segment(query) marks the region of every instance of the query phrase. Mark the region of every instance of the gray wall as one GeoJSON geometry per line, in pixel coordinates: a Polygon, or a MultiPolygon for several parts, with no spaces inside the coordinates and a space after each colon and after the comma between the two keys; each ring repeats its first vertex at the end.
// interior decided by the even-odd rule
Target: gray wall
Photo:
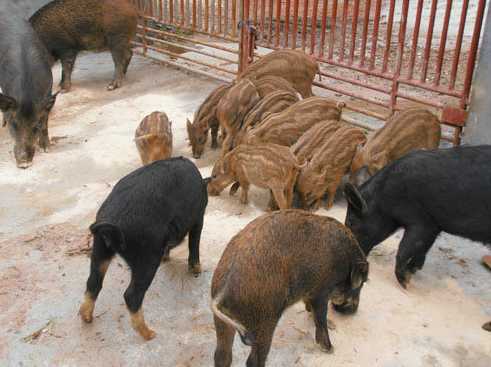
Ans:
{"type": "Polygon", "coordinates": [[[466,126],[464,130],[463,143],[471,145],[487,144],[491,144],[491,12],[487,11],[486,19],[478,63],[474,77],[471,97],[470,112],[466,126]]]}

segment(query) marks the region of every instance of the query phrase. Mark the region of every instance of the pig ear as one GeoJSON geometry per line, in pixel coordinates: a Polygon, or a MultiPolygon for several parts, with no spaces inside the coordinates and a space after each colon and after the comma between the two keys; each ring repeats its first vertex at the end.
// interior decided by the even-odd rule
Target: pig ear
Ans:
{"type": "Polygon", "coordinates": [[[53,95],[49,96],[47,100],[45,106],[46,111],[51,111],[56,101],[57,97],[59,93],[60,92],[58,92],[53,95]]]}
{"type": "Polygon", "coordinates": [[[13,98],[8,96],[1,93],[0,94],[0,110],[4,112],[18,108],[17,107],[17,101],[13,98]]]}
{"type": "Polygon", "coordinates": [[[186,119],[186,124],[188,136],[190,141],[194,141],[194,133],[193,126],[189,119],[186,119]]]}
{"type": "Polygon", "coordinates": [[[344,189],[344,194],[347,200],[361,215],[365,215],[368,211],[367,204],[365,200],[357,188],[351,183],[349,182],[345,184],[344,189]]]}
{"type": "Polygon", "coordinates": [[[358,289],[363,283],[367,281],[368,277],[369,265],[369,263],[365,261],[366,262],[360,262],[356,263],[351,272],[351,285],[352,289],[358,289]]]}

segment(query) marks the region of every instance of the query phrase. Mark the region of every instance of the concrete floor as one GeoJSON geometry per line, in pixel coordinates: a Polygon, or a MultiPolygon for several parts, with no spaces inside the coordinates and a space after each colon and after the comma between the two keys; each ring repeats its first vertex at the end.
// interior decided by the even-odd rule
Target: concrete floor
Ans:
{"type": "MultiPolygon", "coordinates": [[[[80,56],[74,75],[73,91],[59,97],[50,121],[50,134],[55,143],[49,153],[37,153],[33,168],[24,171],[16,169],[11,151],[12,145],[6,129],[0,131],[0,366],[211,366],[215,337],[209,303],[209,289],[212,273],[229,239],[240,229],[265,210],[268,197],[264,190],[252,190],[250,206],[241,206],[237,198],[226,195],[210,199],[202,238],[201,255],[204,272],[197,280],[186,273],[187,246],[181,246],[172,252],[170,262],[161,266],[144,301],[146,321],[158,334],[154,340],[145,343],[131,328],[122,295],[129,281],[129,273],[125,264],[118,258],[110,268],[95,310],[96,317],[92,325],[82,325],[77,314],[89,268],[88,256],[77,253],[87,247],[87,227],[93,221],[96,210],[117,180],[141,165],[133,140],[134,130],[144,116],[155,110],[166,111],[173,123],[175,155],[191,156],[185,137],[185,121],[218,83],[154,64],[137,56],[131,65],[125,87],[109,93],[104,89],[112,75],[111,57],[105,53],[80,56]]],[[[338,328],[330,332],[335,352],[329,356],[314,345],[314,323],[299,303],[285,313],[277,329],[268,362],[268,366],[437,367],[487,367],[491,365],[491,334],[482,330],[481,325],[491,319],[491,273],[480,265],[480,257],[490,252],[483,245],[446,235],[441,236],[431,251],[425,268],[415,276],[407,292],[399,287],[393,274],[394,258],[400,234],[396,234],[372,252],[370,279],[363,290],[359,312],[351,317],[328,313],[338,328]]],[[[207,150],[204,157],[196,162],[204,175],[209,174],[218,153],[207,150]]],[[[249,350],[237,340],[234,347],[234,366],[243,366],[249,350]]],[[[341,198],[332,210],[318,212],[344,220],[345,204],[341,198]]],[[[59,67],[55,67],[55,77],[59,81],[59,67]]]]}

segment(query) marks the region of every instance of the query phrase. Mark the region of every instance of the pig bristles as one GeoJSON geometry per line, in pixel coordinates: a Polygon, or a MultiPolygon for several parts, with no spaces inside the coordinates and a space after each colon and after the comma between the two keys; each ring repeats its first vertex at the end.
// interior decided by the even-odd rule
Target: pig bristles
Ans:
{"type": "Polygon", "coordinates": [[[213,312],[217,317],[237,330],[239,334],[243,337],[247,335],[247,331],[246,327],[237,321],[232,319],[224,313],[218,308],[223,296],[222,292],[220,292],[212,301],[211,307],[213,312]]]}

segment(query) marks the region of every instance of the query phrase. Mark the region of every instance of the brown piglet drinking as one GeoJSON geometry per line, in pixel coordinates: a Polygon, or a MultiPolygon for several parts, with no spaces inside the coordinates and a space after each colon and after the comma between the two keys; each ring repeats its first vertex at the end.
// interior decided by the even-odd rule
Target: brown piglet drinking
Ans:
{"type": "Polygon", "coordinates": [[[317,209],[326,191],[328,195],[327,209],[333,205],[335,195],[344,175],[348,173],[352,161],[358,145],[362,145],[367,141],[363,130],[346,124],[337,130],[330,138],[315,150],[312,158],[299,174],[295,188],[300,200],[300,206],[305,209],[317,209]]]}
{"type": "Polygon", "coordinates": [[[322,97],[311,97],[298,102],[279,113],[269,115],[263,121],[248,132],[244,138],[247,143],[254,144],[261,142],[273,143],[286,146],[292,146],[308,130],[319,122],[330,120],[340,120],[341,114],[341,109],[344,105],[322,97]]]}
{"type": "Polygon", "coordinates": [[[271,144],[264,144],[254,145],[242,144],[237,147],[218,160],[213,168],[211,180],[208,184],[208,193],[214,196],[219,195],[226,187],[237,181],[242,190],[240,201],[244,204],[248,204],[248,192],[250,184],[263,188],[270,189],[275,200],[280,209],[290,208],[293,197],[293,189],[298,173],[301,168],[298,164],[296,158],[287,147],[271,144]]]}
{"type": "Polygon", "coordinates": [[[383,127],[370,137],[364,147],[359,147],[355,155],[351,168],[351,181],[359,185],[366,181],[377,172],[391,162],[396,160],[414,150],[423,149],[434,149],[438,148],[441,136],[441,127],[438,118],[428,110],[421,108],[411,108],[397,113],[389,119],[383,127]]]}
{"type": "Polygon", "coordinates": [[[191,145],[193,158],[199,159],[203,153],[208,136],[208,131],[211,130],[211,148],[214,149],[218,148],[218,133],[220,125],[216,115],[217,107],[218,103],[231,86],[231,84],[225,84],[227,85],[222,85],[213,90],[200,106],[194,117],[193,124],[187,119],[187,128],[188,138],[191,145]]]}
{"type": "Polygon", "coordinates": [[[315,325],[315,341],[324,352],[333,352],[327,325],[328,301],[332,303],[335,311],[343,313],[356,313],[359,304],[361,289],[368,276],[369,265],[352,232],[335,219],[298,210],[284,210],[263,215],[250,223],[230,240],[213,275],[211,289],[212,305],[217,341],[214,357],[215,367],[230,367],[232,363],[232,349],[235,333],[238,332],[243,343],[252,347],[246,365],[250,367],[264,367],[271,345],[275,329],[282,315],[287,308],[301,301],[305,303],[307,310],[312,312],[315,325]]]}
{"type": "Polygon", "coordinates": [[[260,101],[260,97],[254,84],[249,79],[243,79],[238,81],[229,89],[226,92],[217,105],[217,117],[221,127],[225,130],[225,138],[222,144],[222,156],[232,149],[235,136],[240,129],[247,113],[260,101]]]}
{"type": "Polygon", "coordinates": [[[173,143],[172,124],[165,113],[161,112],[155,111],[143,119],[135,133],[135,142],[143,164],[146,165],[158,160],[167,159],[172,156],[173,143]]]}

